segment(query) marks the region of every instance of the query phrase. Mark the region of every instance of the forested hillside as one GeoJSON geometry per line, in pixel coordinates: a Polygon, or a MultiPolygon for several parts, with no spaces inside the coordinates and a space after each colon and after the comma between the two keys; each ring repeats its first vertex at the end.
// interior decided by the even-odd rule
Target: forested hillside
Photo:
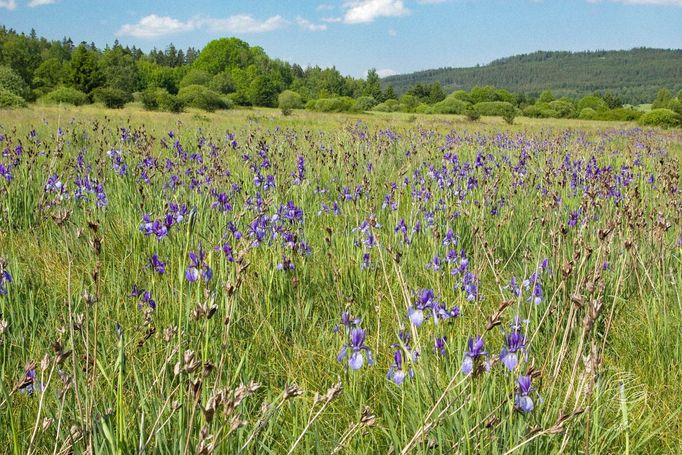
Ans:
{"type": "Polygon", "coordinates": [[[501,87],[513,92],[537,95],[544,90],[551,90],[555,95],[576,98],[591,94],[596,91],[611,91],[628,103],[635,104],[650,102],[661,87],[668,87],[676,92],[682,88],[682,50],[673,50],[639,48],[625,51],[567,52],[538,52],[510,57],[494,61],[487,65],[468,68],[443,68],[387,77],[382,80],[382,87],[392,86],[397,95],[406,92],[411,85],[439,82],[446,92],[458,89],[469,90],[474,87],[489,85],[501,87]]]}

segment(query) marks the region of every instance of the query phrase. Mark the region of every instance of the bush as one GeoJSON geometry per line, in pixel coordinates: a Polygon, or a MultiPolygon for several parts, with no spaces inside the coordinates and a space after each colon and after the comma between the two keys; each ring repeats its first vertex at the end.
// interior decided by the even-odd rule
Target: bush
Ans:
{"type": "Polygon", "coordinates": [[[370,96],[362,96],[357,98],[353,107],[353,111],[362,112],[369,111],[377,105],[377,102],[374,97],[370,96]]]}
{"type": "Polygon", "coordinates": [[[384,102],[376,105],[372,110],[378,112],[397,112],[400,107],[400,103],[395,99],[389,99],[384,102]]]}
{"type": "Polygon", "coordinates": [[[314,104],[313,110],[320,112],[346,112],[350,111],[353,107],[354,103],[353,99],[349,97],[338,97],[334,98],[324,98],[316,100],[314,104]]]}
{"type": "Polygon", "coordinates": [[[59,87],[41,98],[41,100],[47,103],[52,104],[66,103],[78,106],[91,103],[89,97],[84,93],[74,88],[68,87],[59,87]]]}
{"type": "Polygon", "coordinates": [[[299,109],[303,107],[303,103],[301,95],[296,92],[290,90],[286,90],[278,95],[278,106],[281,110],[284,115],[289,115],[293,109],[299,109]]]}
{"type": "Polygon", "coordinates": [[[668,108],[673,111],[680,115],[682,115],[682,100],[680,99],[672,99],[668,104],[668,108]]]}
{"type": "Polygon", "coordinates": [[[576,108],[574,104],[570,100],[564,99],[560,99],[548,103],[549,109],[556,112],[558,118],[570,118],[575,117],[576,113],[576,108]]]}
{"type": "Polygon", "coordinates": [[[463,101],[467,103],[473,104],[473,100],[469,93],[463,90],[457,90],[450,94],[447,98],[451,98],[463,101]]]}
{"type": "Polygon", "coordinates": [[[503,117],[507,116],[516,115],[516,109],[511,103],[498,101],[491,101],[487,102],[481,102],[474,105],[474,109],[484,116],[499,116],[503,117]]]}
{"type": "Polygon", "coordinates": [[[455,97],[454,93],[443,100],[433,105],[433,113],[440,114],[463,114],[467,108],[471,106],[471,104],[467,102],[455,97]]]}
{"type": "Polygon", "coordinates": [[[132,96],[128,93],[119,89],[108,87],[100,87],[92,91],[92,96],[95,101],[103,103],[108,108],[112,108],[119,109],[124,107],[126,103],[132,101],[132,96]]]}
{"type": "Polygon", "coordinates": [[[208,86],[212,80],[212,76],[208,72],[201,70],[195,69],[191,69],[181,80],[179,84],[179,88],[186,87],[192,85],[197,85],[208,86]]]}
{"type": "Polygon", "coordinates": [[[579,118],[579,119],[586,120],[594,120],[598,119],[598,113],[594,109],[587,107],[588,108],[584,108],[580,111],[579,118]]]}
{"type": "Polygon", "coordinates": [[[608,110],[608,106],[606,102],[602,98],[595,96],[585,96],[578,102],[576,107],[578,112],[580,112],[586,108],[590,108],[598,112],[608,110]]]}
{"type": "Polygon", "coordinates": [[[548,103],[536,103],[538,104],[528,106],[523,109],[523,114],[528,117],[535,118],[559,118],[559,112],[550,108],[548,103]]]}
{"type": "Polygon", "coordinates": [[[21,77],[9,67],[5,66],[0,66],[0,88],[24,99],[27,99],[31,94],[29,87],[21,77]]]}
{"type": "Polygon", "coordinates": [[[480,119],[481,115],[473,106],[467,106],[464,111],[464,115],[466,116],[468,120],[472,121],[476,121],[480,119]]]}
{"type": "Polygon", "coordinates": [[[682,124],[682,117],[675,112],[669,109],[662,108],[660,109],[654,109],[649,112],[642,115],[638,120],[639,124],[649,126],[657,126],[665,128],[681,126],[682,124]]]}
{"type": "Polygon", "coordinates": [[[215,75],[211,80],[207,86],[212,90],[222,94],[227,94],[235,92],[235,85],[233,80],[231,76],[228,72],[222,72],[215,75]]]}
{"type": "Polygon", "coordinates": [[[170,94],[166,90],[162,90],[157,97],[158,107],[160,110],[165,111],[176,113],[182,112],[184,109],[184,105],[182,101],[175,95],[170,94]]]}
{"type": "Polygon", "coordinates": [[[159,89],[151,87],[140,93],[139,98],[140,102],[142,103],[145,110],[149,110],[151,111],[159,109],[159,104],[158,97],[161,91],[168,92],[163,89],[159,89]]]}
{"type": "Polygon", "coordinates": [[[0,88],[0,108],[15,107],[22,107],[26,106],[26,101],[21,97],[15,94],[4,88],[0,88]]]}
{"type": "Polygon", "coordinates": [[[642,112],[631,108],[619,108],[603,112],[598,115],[600,120],[617,121],[629,121],[638,120],[643,114],[642,112]]]}
{"type": "Polygon", "coordinates": [[[399,100],[400,104],[399,110],[402,112],[406,112],[411,113],[415,112],[416,107],[420,104],[419,99],[413,95],[407,94],[401,96],[399,100]]]}
{"type": "Polygon", "coordinates": [[[212,112],[218,109],[227,109],[229,108],[220,96],[219,94],[201,85],[189,85],[180,89],[177,96],[180,101],[183,105],[201,109],[212,112]]]}
{"type": "Polygon", "coordinates": [[[432,106],[429,105],[425,103],[420,103],[415,109],[415,113],[422,114],[427,114],[432,113],[432,106]]]}

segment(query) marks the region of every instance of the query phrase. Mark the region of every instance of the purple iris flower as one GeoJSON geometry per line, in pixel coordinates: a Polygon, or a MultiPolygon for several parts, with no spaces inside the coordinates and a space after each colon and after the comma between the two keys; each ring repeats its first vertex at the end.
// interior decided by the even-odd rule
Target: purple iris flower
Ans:
{"type": "Polygon", "coordinates": [[[229,243],[225,242],[222,246],[219,245],[214,248],[214,251],[222,251],[225,256],[228,262],[234,262],[233,250],[229,243]]]}
{"type": "Polygon", "coordinates": [[[8,183],[9,182],[13,179],[13,177],[8,166],[7,168],[4,164],[0,163],[0,177],[4,177],[8,183]]]}
{"type": "Polygon", "coordinates": [[[189,251],[190,264],[185,273],[185,277],[190,283],[194,283],[201,277],[206,283],[213,277],[213,271],[205,260],[205,253],[200,244],[198,254],[193,251],[189,251]]]}
{"type": "Polygon", "coordinates": [[[141,310],[145,304],[146,305],[153,310],[156,309],[156,302],[152,297],[150,291],[140,288],[139,288],[134,283],[130,296],[135,297],[141,298],[138,304],[138,306],[141,310]]]}
{"type": "Polygon", "coordinates": [[[403,367],[402,349],[397,349],[394,354],[394,361],[389,369],[387,376],[388,379],[393,381],[396,385],[401,385],[408,376],[412,378],[414,374],[411,366],[407,373],[403,367]]]}
{"type": "Polygon", "coordinates": [[[4,270],[0,270],[0,296],[6,295],[7,294],[7,290],[6,285],[12,283],[12,278],[8,271],[4,270]]]}
{"type": "Polygon", "coordinates": [[[517,390],[515,398],[515,407],[521,412],[525,414],[531,412],[534,408],[534,403],[532,399],[529,395],[533,388],[531,384],[531,377],[522,375],[518,378],[517,383],[517,390]]]}
{"type": "Polygon", "coordinates": [[[511,371],[515,369],[518,364],[518,353],[520,352],[525,353],[526,337],[518,331],[515,330],[505,336],[505,345],[502,349],[499,357],[503,364],[511,371]]]}
{"type": "MultiPolygon", "coordinates": [[[[471,337],[468,340],[468,349],[465,353],[461,369],[464,374],[468,375],[475,371],[475,367],[481,366],[476,364],[478,364],[489,354],[485,351],[484,340],[479,335],[475,339],[471,337]]],[[[489,367],[489,363],[485,362],[483,365],[487,371],[489,367]]]]}
{"type": "Polygon", "coordinates": [[[158,254],[154,253],[149,260],[149,262],[146,267],[151,268],[156,272],[160,274],[166,273],[165,272],[166,263],[160,260],[158,256],[158,254]]]}
{"type": "Polygon", "coordinates": [[[221,193],[216,195],[216,200],[211,207],[220,211],[225,212],[232,211],[233,208],[229,201],[227,193],[221,193]]]}
{"type": "Polygon", "coordinates": [[[349,312],[345,311],[341,313],[341,323],[336,325],[333,331],[336,332],[335,333],[339,331],[341,326],[343,326],[347,333],[353,327],[358,327],[362,320],[361,318],[353,318],[349,312]]]}
{"type": "Polygon", "coordinates": [[[446,347],[447,338],[448,337],[445,336],[441,337],[436,337],[434,342],[435,346],[435,351],[442,356],[444,356],[447,354],[446,347]]]}
{"type": "Polygon", "coordinates": [[[343,346],[337,357],[338,362],[342,362],[348,353],[348,366],[353,370],[359,370],[364,364],[365,360],[363,352],[366,353],[368,360],[368,365],[370,366],[374,364],[370,348],[364,343],[366,338],[366,331],[360,328],[353,328],[349,335],[349,342],[343,346]]]}

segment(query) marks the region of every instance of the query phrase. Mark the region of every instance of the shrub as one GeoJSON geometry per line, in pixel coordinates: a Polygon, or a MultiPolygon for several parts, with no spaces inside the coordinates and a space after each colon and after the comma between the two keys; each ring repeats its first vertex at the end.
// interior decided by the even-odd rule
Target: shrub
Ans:
{"type": "Polygon", "coordinates": [[[59,87],[44,96],[41,100],[47,103],[54,104],[65,103],[77,106],[91,103],[89,97],[84,93],[74,88],[68,87],[59,87]]]}
{"type": "Polygon", "coordinates": [[[410,113],[414,112],[416,108],[420,103],[419,99],[413,95],[407,94],[401,96],[399,100],[400,105],[398,109],[402,112],[406,112],[410,113]]]}
{"type": "Polygon", "coordinates": [[[159,102],[158,97],[161,91],[168,92],[163,89],[159,89],[151,87],[140,93],[139,98],[140,102],[142,103],[145,110],[149,110],[151,111],[159,109],[159,102]]]}
{"type": "Polygon", "coordinates": [[[201,70],[195,69],[191,69],[181,80],[179,84],[179,88],[186,87],[192,85],[198,85],[207,86],[212,80],[212,76],[208,72],[201,70]]]}
{"type": "Polygon", "coordinates": [[[420,103],[415,109],[415,113],[424,114],[432,113],[432,107],[429,105],[425,103],[420,103]]]}
{"type": "Polygon", "coordinates": [[[598,117],[598,113],[594,109],[587,107],[588,108],[584,108],[580,111],[579,118],[579,119],[586,120],[596,120],[598,117]]]}
{"type": "Polygon", "coordinates": [[[654,109],[649,112],[642,115],[638,120],[641,125],[652,126],[659,126],[664,128],[682,126],[682,118],[679,114],[669,109],[661,108],[659,109],[654,109]]]}
{"type": "Polygon", "coordinates": [[[235,92],[235,85],[233,80],[231,76],[228,72],[222,72],[215,75],[211,80],[207,86],[212,90],[222,94],[227,94],[235,92]]]}
{"type": "Polygon", "coordinates": [[[528,117],[535,118],[559,118],[559,112],[550,108],[548,103],[536,103],[538,104],[528,106],[523,109],[523,114],[528,117]]]}
{"type": "Polygon", "coordinates": [[[470,105],[465,108],[464,113],[468,120],[472,121],[476,121],[480,119],[481,115],[473,106],[470,105]]]}
{"type": "Polygon", "coordinates": [[[673,111],[680,115],[682,115],[682,100],[680,99],[672,99],[668,104],[668,108],[673,111]]]}
{"type": "Polygon", "coordinates": [[[463,114],[465,111],[471,104],[467,102],[455,97],[454,93],[443,100],[433,105],[433,113],[440,114],[463,114]]]}
{"type": "Polygon", "coordinates": [[[548,103],[549,109],[556,112],[558,118],[571,118],[575,116],[576,112],[576,108],[574,104],[570,100],[566,99],[560,99],[548,103]]]}
{"type": "Polygon", "coordinates": [[[473,104],[473,100],[469,93],[463,90],[457,90],[450,94],[447,98],[451,98],[463,101],[467,103],[473,104]]]}
{"type": "Polygon", "coordinates": [[[21,77],[13,70],[9,67],[5,66],[0,66],[0,88],[24,99],[27,99],[31,94],[29,87],[21,77]]]}
{"type": "Polygon", "coordinates": [[[357,98],[353,107],[353,111],[362,112],[369,111],[377,105],[377,102],[374,97],[370,96],[362,96],[357,98]]]}
{"type": "Polygon", "coordinates": [[[603,120],[616,121],[629,121],[638,120],[643,114],[642,112],[631,108],[619,108],[599,113],[599,119],[603,120]]]}
{"type": "Polygon", "coordinates": [[[580,112],[586,108],[590,108],[598,112],[608,110],[608,106],[606,102],[602,98],[595,96],[585,96],[579,100],[576,107],[578,112],[580,112]]]}
{"type": "Polygon", "coordinates": [[[219,94],[201,85],[189,85],[180,89],[177,96],[180,101],[183,105],[201,109],[211,112],[217,109],[225,109],[229,108],[221,98],[219,94]]]}
{"type": "Polygon", "coordinates": [[[15,107],[22,107],[26,106],[26,101],[21,97],[15,94],[4,88],[0,88],[0,108],[15,107]]]}
{"type": "Polygon", "coordinates": [[[164,90],[164,91],[159,94],[157,98],[159,110],[177,113],[184,111],[184,103],[175,95],[173,95],[164,90]]]}
{"type": "Polygon", "coordinates": [[[95,101],[103,103],[108,108],[112,108],[119,109],[124,107],[126,103],[132,101],[132,96],[128,93],[119,89],[108,87],[100,87],[92,91],[92,96],[95,101]]]}
{"type": "Polygon", "coordinates": [[[278,95],[278,106],[281,110],[284,115],[289,115],[293,109],[299,109],[303,107],[303,103],[301,95],[294,91],[286,90],[278,95]]]}
{"type": "Polygon", "coordinates": [[[516,109],[511,103],[498,101],[489,101],[487,102],[481,102],[474,105],[474,109],[484,116],[499,116],[503,117],[513,115],[517,115],[515,113],[516,109]]]}
{"type": "Polygon", "coordinates": [[[326,98],[318,99],[315,103],[313,109],[318,112],[346,112],[350,111],[353,107],[354,103],[353,99],[349,97],[338,97],[334,98],[326,98]]]}
{"type": "Polygon", "coordinates": [[[372,110],[379,112],[394,112],[398,111],[400,107],[400,103],[395,99],[389,99],[384,102],[376,105],[372,110]]]}

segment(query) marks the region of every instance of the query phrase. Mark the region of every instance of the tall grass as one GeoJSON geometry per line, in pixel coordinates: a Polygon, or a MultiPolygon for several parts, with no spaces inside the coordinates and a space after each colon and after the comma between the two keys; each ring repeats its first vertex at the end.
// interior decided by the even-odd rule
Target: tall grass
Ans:
{"type": "Polygon", "coordinates": [[[471,123],[450,117],[352,116],[299,113],[282,118],[275,110],[234,111],[200,115],[44,107],[0,116],[0,162],[8,166],[13,179],[0,178],[0,265],[13,279],[0,299],[0,438],[7,453],[457,453],[679,453],[682,449],[679,384],[682,379],[682,199],[680,171],[681,132],[646,130],[597,123],[517,120],[518,125],[471,123]],[[344,325],[335,331],[344,310],[360,319],[376,364],[353,370],[336,356],[348,340],[344,325]],[[460,307],[460,316],[413,326],[407,316],[424,288],[451,307],[460,307]],[[188,212],[160,241],[139,231],[145,214],[162,219],[172,202],[187,205],[188,212]],[[527,341],[514,372],[506,369],[498,354],[517,314],[527,341]],[[490,368],[461,373],[468,339],[478,335],[484,338],[490,368]],[[189,254],[202,247],[214,276],[188,283],[189,254]],[[99,207],[95,190],[79,201],[74,192],[78,174],[102,183],[108,203],[99,207]],[[516,400],[519,375],[531,375],[534,410],[523,413],[516,400]],[[396,349],[404,353],[402,369],[413,371],[400,386],[387,377],[396,349]],[[462,253],[479,289],[472,298],[452,269],[462,264],[462,253]],[[271,218],[290,201],[303,212],[302,221],[271,218]],[[249,224],[267,214],[266,237],[256,246],[249,224]],[[51,175],[58,175],[69,197],[44,190],[51,175]],[[275,187],[267,190],[253,182],[254,170],[274,177],[275,187]],[[107,151],[119,150],[129,170],[120,176],[107,151]],[[156,308],[130,294],[134,284],[151,292],[156,308]],[[227,193],[233,209],[223,212],[213,207],[218,193],[227,193]],[[146,266],[154,252],[166,263],[163,275],[146,266]],[[434,348],[435,337],[447,336],[444,356],[434,348]],[[533,302],[536,276],[543,286],[540,302],[533,302]],[[304,157],[304,177],[296,181],[299,156],[304,157]],[[233,250],[231,258],[216,249],[227,241],[233,250]],[[514,276],[523,290],[518,296],[509,285],[514,276]],[[457,245],[442,245],[451,229],[457,245]],[[457,251],[456,262],[445,263],[449,249],[457,251]],[[240,239],[228,231],[232,221],[242,234],[240,239]],[[405,235],[394,229],[403,219],[407,228],[405,235]],[[400,331],[411,334],[409,344],[399,338],[400,331]],[[173,174],[180,180],[172,190],[168,183],[173,174]],[[297,236],[283,242],[284,232],[297,236]],[[442,261],[434,271],[434,255],[442,261]],[[412,360],[407,348],[420,354],[412,360]]]}

